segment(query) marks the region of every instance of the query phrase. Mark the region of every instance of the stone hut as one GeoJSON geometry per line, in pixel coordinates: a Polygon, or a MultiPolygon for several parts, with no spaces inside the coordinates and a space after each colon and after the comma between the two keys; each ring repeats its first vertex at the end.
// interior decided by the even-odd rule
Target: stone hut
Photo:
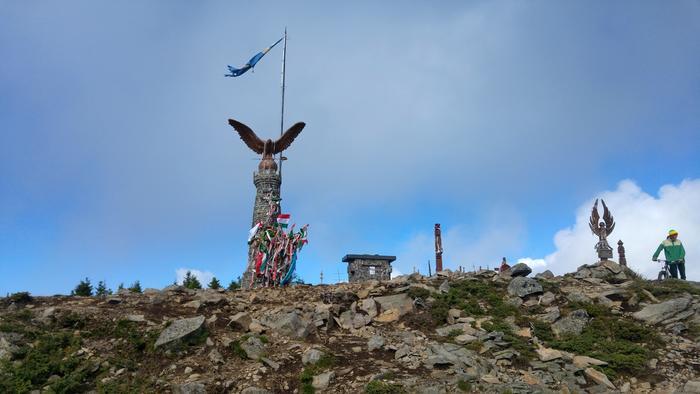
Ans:
{"type": "Polygon", "coordinates": [[[391,262],[396,260],[396,256],[372,255],[349,254],[343,257],[342,261],[348,264],[347,273],[348,271],[348,281],[351,283],[356,283],[371,280],[387,281],[391,279],[391,271],[392,273],[391,262]]]}

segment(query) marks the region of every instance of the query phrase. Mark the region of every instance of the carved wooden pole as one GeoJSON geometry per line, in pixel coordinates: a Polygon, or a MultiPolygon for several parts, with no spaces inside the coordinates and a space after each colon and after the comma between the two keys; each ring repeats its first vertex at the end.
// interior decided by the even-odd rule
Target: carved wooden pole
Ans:
{"type": "Polygon", "coordinates": [[[443,270],[442,263],[442,251],[441,234],[440,223],[436,223],[434,231],[435,237],[435,242],[436,264],[436,272],[439,272],[443,270]]]}

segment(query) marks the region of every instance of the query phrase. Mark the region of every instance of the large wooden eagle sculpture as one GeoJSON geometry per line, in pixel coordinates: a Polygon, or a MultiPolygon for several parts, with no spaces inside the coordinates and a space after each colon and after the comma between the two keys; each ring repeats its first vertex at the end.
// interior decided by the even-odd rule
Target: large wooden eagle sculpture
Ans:
{"type": "Polygon", "coordinates": [[[305,126],[305,122],[299,122],[290,127],[280,138],[275,141],[268,139],[265,141],[261,140],[253,131],[253,130],[246,125],[233,119],[229,119],[228,122],[238,133],[243,142],[253,151],[263,156],[258,168],[261,171],[269,170],[276,171],[278,167],[273,158],[273,155],[280,153],[288,148],[297,136],[298,136],[305,126]]]}
{"type": "Polygon", "coordinates": [[[598,199],[596,199],[592,211],[589,223],[589,226],[594,235],[598,236],[602,239],[606,239],[606,237],[612,233],[615,227],[614,219],[605,203],[601,198],[601,201],[604,209],[603,220],[601,222],[597,207],[598,205],[598,199]]]}

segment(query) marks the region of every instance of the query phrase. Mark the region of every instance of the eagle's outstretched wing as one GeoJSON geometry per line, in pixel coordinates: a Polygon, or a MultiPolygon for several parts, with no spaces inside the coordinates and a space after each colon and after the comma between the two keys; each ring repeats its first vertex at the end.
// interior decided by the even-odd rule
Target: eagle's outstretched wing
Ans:
{"type": "Polygon", "coordinates": [[[614,219],[604,201],[605,200],[601,200],[604,210],[603,219],[606,225],[606,230],[608,235],[610,235],[614,229],[615,228],[615,224],[614,219]]]}
{"type": "Polygon", "coordinates": [[[273,143],[273,149],[272,153],[276,154],[280,153],[289,147],[295,138],[298,136],[305,126],[305,122],[298,122],[289,128],[278,140],[273,143]]]}
{"type": "Polygon", "coordinates": [[[596,199],[593,207],[590,219],[589,226],[594,235],[598,235],[598,227],[599,219],[600,219],[597,207],[598,205],[598,199],[596,199]]]}
{"type": "Polygon", "coordinates": [[[258,154],[262,154],[264,150],[264,142],[260,139],[257,136],[248,126],[233,119],[229,119],[229,123],[238,133],[240,137],[248,147],[258,154]]]}

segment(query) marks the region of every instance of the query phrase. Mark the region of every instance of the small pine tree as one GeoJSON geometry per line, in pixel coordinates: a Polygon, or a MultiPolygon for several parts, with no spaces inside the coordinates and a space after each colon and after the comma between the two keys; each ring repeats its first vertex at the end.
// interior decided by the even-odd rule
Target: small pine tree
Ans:
{"type": "Polygon", "coordinates": [[[216,290],[222,287],[219,281],[216,277],[213,277],[211,281],[208,285],[209,288],[212,289],[216,290]]]}
{"type": "Polygon", "coordinates": [[[185,277],[183,281],[183,286],[189,289],[200,289],[202,288],[201,284],[197,278],[197,277],[193,275],[190,271],[187,271],[185,277]]]}
{"type": "Polygon", "coordinates": [[[237,280],[231,280],[227,288],[227,290],[232,291],[239,289],[241,286],[240,281],[241,283],[241,278],[242,277],[238,276],[237,280]]]}
{"type": "Polygon", "coordinates": [[[118,286],[118,287],[117,291],[125,289],[124,288],[124,284],[122,283],[121,282],[118,286]]]}
{"type": "Polygon", "coordinates": [[[137,280],[130,286],[128,290],[134,293],[142,293],[142,287],[141,289],[140,281],[137,280]]]}
{"type": "Polygon", "coordinates": [[[108,289],[104,280],[98,282],[98,285],[96,289],[95,295],[98,296],[105,296],[110,295],[112,294],[112,290],[108,289]]]}
{"type": "Polygon", "coordinates": [[[92,296],[93,292],[93,287],[90,282],[90,281],[86,276],[85,280],[81,280],[80,282],[71,293],[72,295],[83,296],[92,296]]]}

